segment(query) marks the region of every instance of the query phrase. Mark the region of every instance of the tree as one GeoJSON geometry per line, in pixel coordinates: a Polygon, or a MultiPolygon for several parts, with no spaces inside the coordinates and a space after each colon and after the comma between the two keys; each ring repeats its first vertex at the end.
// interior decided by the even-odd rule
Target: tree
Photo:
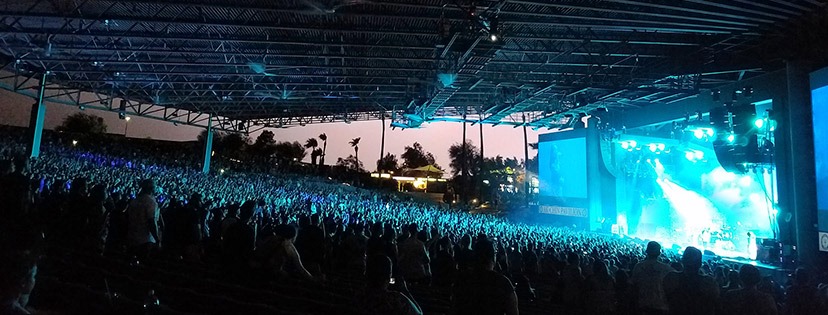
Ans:
{"type": "Polygon", "coordinates": [[[225,155],[236,158],[240,158],[245,150],[249,145],[250,140],[248,136],[244,134],[240,133],[232,133],[224,135],[221,140],[221,147],[225,155]]]}
{"type": "Polygon", "coordinates": [[[310,138],[308,139],[307,139],[304,145],[305,148],[311,148],[311,165],[316,165],[317,157],[319,156],[316,152],[318,144],[318,142],[316,138],[310,138]]]}
{"type": "Polygon", "coordinates": [[[428,165],[434,165],[438,167],[435,162],[435,159],[432,153],[428,152],[425,152],[421,144],[416,142],[411,146],[406,146],[402,155],[400,156],[403,160],[403,168],[411,169],[420,167],[428,165]]]}
{"type": "Polygon", "coordinates": [[[311,151],[311,153],[312,165],[316,165],[316,161],[323,155],[323,149],[319,148],[317,148],[311,151]]]}
{"type": "Polygon", "coordinates": [[[323,141],[323,145],[320,162],[320,165],[325,165],[325,158],[326,154],[327,140],[328,138],[326,134],[324,133],[323,133],[319,135],[319,139],[323,141]]]}
{"type": "Polygon", "coordinates": [[[355,153],[354,157],[356,158],[357,164],[361,165],[361,163],[359,163],[358,152],[359,150],[359,146],[358,146],[361,139],[362,138],[358,137],[353,139],[348,143],[354,148],[355,153]]]}
{"type": "Polygon", "coordinates": [[[463,144],[457,143],[453,144],[449,149],[450,161],[451,159],[450,166],[454,176],[462,175],[475,176],[479,170],[479,165],[480,152],[478,148],[472,144],[470,140],[466,140],[465,151],[463,144]],[[465,175],[460,173],[465,169],[465,175]]]}
{"type": "Polygon", "coordinates": [[[107,126],[102,117],[94,115],[79,112],[66,117],[63,121],[61,125],[56,128],[57,131],[62,132],[77,133],[81,134],[98,135],[106,133],[107,129],[107,126]]]}
{"type": "Polygon", "coordinates": [[[344,159],[342,158],[338,158],[336,165],[344,167],[349,170],[360,172],[365,172],[365,170],[362,164],[354,155],[350,155],[344,159]]]}
{"type": "Polygon", "coordinates": [[[268,160],[276,151],[275,146],[276,144],[275,135],[272,131],[266,130],[259,135],[254,143],[251,148],[252,149],[252,153],[263,160],[268,160]]]}
{"type": "MultiPolygon", "coordinates": [[[[536,153],[533,157],[526,161],[526,167],[528,172],[536,174],[538,173],[538,166],[539,168],[538,159],[538,154],[536,153]]],[[[539,148],[539,143],[529,143],[530,148],[537,151],[539,148]]]]}
{"type": "Polygon", "coordinates": [[[274,146],[274,151],[276,158],[280,161],[284,163],[290,164],[294,162],[303,160],[306,155],[305,147],[301,143],[297,141],[292,142],[285,141],[276,143],[274,146]]]}
{"type": "Polygon", "coordinates": [[[383,158],[378,160],[377,164],[379,169],[385,172],[392,172],[397,173],[399,170],[399,163],[397,157],[393,154],[387,153],[383,158]]]}

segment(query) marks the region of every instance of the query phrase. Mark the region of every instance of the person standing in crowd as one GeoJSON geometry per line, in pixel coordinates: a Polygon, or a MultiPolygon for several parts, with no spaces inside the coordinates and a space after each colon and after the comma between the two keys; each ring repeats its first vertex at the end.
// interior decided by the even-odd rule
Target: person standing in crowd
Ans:
{"type": "Polygon", "coordinates": [[[155,249],[160,248],[162,241],[159,227],[160,215],[159,207],[155,199],[156,187],[154,180],[146,179],[140,182],[140,192],[136,197],[129,205],[127,212],[128,220],[128,241],[133,253],[140,258],[145,258],[155,249]]]}
{"type": "Polygon", "coordinates": [[[418,232],[418,226],[415,222],[408,226],[408,237],[399,244],[399,261],[400,271],[406,280],[414,282],[427,282],[431,275],[430,266],[430,258],[426,249],[425,243],[417,238],[418,232]]]}
{"type": "Polygon", "coordinates": [[[817,287],[813,281],[811,271],[805,268],[798,268],[794,273],[791,286],[787,290],[786,294],[788,303],[784,314],[791,315],[808,315],[825,314],[824,312],[826,307],[819,303],[825,299],[819,297],[817,287]]]}
{"type": "Polygon", "coordinates": [[[702,254],[700,250],[694,247],[690,246],[685,249],[682,258],[682,264],[684,268],[682,272],[671,272],[666,275],[663,281],[663,285],[669,308],[669,314],[674,315],[714,315],[718,306],[719,290],[718,285],[714,279],[700,272],[702,265],[702,254]]]}
{"type": "Polygon", "coordinates": [[[403,280],[398,281],[392,277],[392,264],[390,258],[384,255],[372,255],[367,258],[365,275],[366,281],[366,288],[364,293],[360,296],[359,307],[362,314],[415,315],[423,314],[422,310],[408,290],[407,286],[403,280]],[[392,286],[401,289],[398,291],[388,289],[392,286]]]}
{"type": "Polygon", "coordinates": [[[770,294],[759,291],[757,286],[761,280],[760,272],[754,265],[746,264],[741,266],[738,275],[743,287],[739,289],[734,289],[727,292],[723,295],[722,302],[722,314],[766,315],[777,315],[776,303],[770,294]]]}
{"type": "Polygon", "coordinates": [[[664,277],[674,269],[658,260],[661,255],[661,245],[654,241],[650,241],[647,245],[645,252],[646,256],[645,260],[637,264],[634,268],[630,280],[638,294],[638,307],[641,313],[646,315],[653,314],[667,314],[668,307],[664,291],[663,284],[664,277]]]}
{"type": "Polygon", "coordinates": [[[495,245],[486,238],[479,238],[474,247],[476,262],[474,267],[461,273],[453,289],[452,302],[455,314],[461,315],[470,314],[495,314],[500,315],[504,314],[515,315],[519,313],[518,306],[518,299],[513,285],[509,279],[494,271],[496,252],[495,245]]]}
{"type": "Polygon", "coordinates": [[[319,225],[319,217],[317,213],[310,216],[303,216],[299,218],[299,222],[300,228],[296,239],[295,246],[302,259],[304,266],[316,277],[323,278],[322,267],[325,257],[326,248],[325,237],[325,232],[319,225]]]}
{"type": "Polygon", "coordinates": [[[11,162],[14,167],[12,171],[0,177],[0,205],[3,205],[0,210],[5,212],[0,213],[4,218],[8,218],[10,222],[15,222],[22,219],[28,219],[29,212],[33,202],[33,198],[31,186],[31,180],[28,173],[29,169],[29,160],[24,157],[17,157],[11,162]]]}

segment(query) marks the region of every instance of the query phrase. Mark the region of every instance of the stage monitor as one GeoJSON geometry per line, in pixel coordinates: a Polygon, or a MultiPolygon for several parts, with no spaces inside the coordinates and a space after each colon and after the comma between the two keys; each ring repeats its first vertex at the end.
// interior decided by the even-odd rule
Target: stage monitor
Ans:
{"type": "Polygon", "coordinates": [[[539,138],[538,157],[539,195],[538,202],[540,214],[554,215],[578,218],[588,218],[587,188],[586,133],[583,129],[542,135],[539,138]]]}
{"type": "Polygon", "coordinates": [[[814,137],[815,170],[818,216],[818,228],[820,232],[820,250],[824,251],[828,251],[828,68],[825,68],[811,73],[811,88],[812,110],[814,137]]]}

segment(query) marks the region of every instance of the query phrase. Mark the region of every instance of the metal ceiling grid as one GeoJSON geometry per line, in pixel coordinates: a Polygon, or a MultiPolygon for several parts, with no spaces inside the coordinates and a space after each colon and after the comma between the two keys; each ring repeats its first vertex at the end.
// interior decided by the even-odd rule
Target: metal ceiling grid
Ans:
{"type": "Polygon", "coordinates": [[[667,1],[644,0],[562,1],[524,0],[475,1],[461,0],[279,0],[138,0],[116,1],[76,0],[17,0],[0,5],[0,64],[9,75],[31,77],[49,70],[50,89],[73,89],[127,99],[132,102],[213,114],[245,126],[253,124],[274,126],[381,118],[381,113],[416,127],[404,114],[414,114],[424,121],[454,116],[485,114],[484,122],[523,124],[521,112],[528,112],[532,126],[550,126],[566,114],[598,107],[627,106],[653,106],[686,98],[698,91],[767,70],[775,64],[740,55],[785,32],[799,19],[825,10],[825,0],[705,0],[667,1]],[[447,86],[437,78],[439,74],[455,75],[447,86]],[[497,25],[498,41],[488,40],[493,23],[497,25]]]}

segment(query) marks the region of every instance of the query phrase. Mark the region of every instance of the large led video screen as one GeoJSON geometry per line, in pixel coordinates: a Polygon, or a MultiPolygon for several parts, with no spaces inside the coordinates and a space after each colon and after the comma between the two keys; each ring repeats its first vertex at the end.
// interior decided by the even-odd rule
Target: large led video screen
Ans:
{"type": "Polygon", "coordinates": [[[811,74],[811,84],[812,90],[811,94],[814,137],[814,151],[816,178],[816,182],[818,217],[818,229],[822,232],[828,232],[828,67],[811,74]]]}
{"type": "Polygon", "coordinates": [[[586,142],[584,137],[541,142],[539,144],[539,186],[541,196],[545,196],[563,198],[587,198],[586,159],[586,142]]]}

